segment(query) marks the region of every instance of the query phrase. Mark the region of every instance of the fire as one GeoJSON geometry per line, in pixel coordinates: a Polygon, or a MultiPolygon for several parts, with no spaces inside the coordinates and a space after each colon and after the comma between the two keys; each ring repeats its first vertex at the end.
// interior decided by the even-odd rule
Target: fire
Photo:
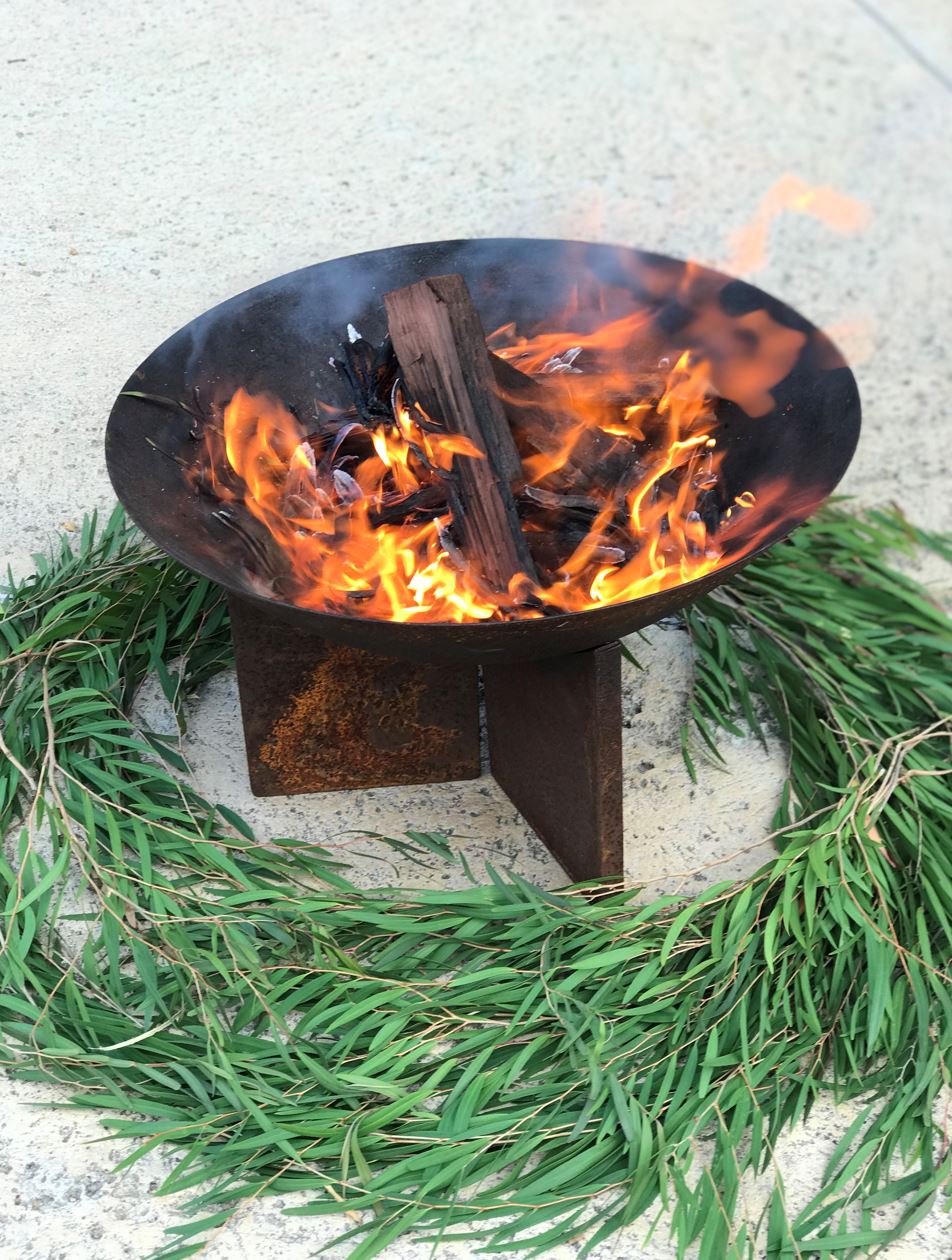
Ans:
{"type": "MultiPolygon", "coordinates": [[[[636,598],[705,575],[720,564],[723,552],[711,527],[711,500],[720,464],[709,364],[686,351],[654,377],[628,376],[619,369],[590,382],[572,365],[580,354],[565,354],[565,335],[545,333],[533,339],[510,338],[509,354],[557,383],[560,412],[572,418],[552,450],[524,459],[519,501],[528,507],[524,524],[531,546],[544,536],[548,520],[568,507],[585,523],[580,536],[552,568],[539,561],[547,580],[515,582],[511,593],[494,591],[464,557],[452,537],[453,509],[439,501],[439,475],[461,459],[484,458],[465,437],[424,424],[396,392],[392,417],[368,433],[357,424],[340,424],[334,435],[314,435],[276,399],[238,389],[224,408],[221,425],[206,430],[207,456],[200,473],[206,487],[225,503],[240,501],[272,538],[289,570],[283,581],[301,607],[401,621],[465,622],[578,611],[636,598]],[[628,460],[628,475],[617,483],[593,481],[581,496],[568,493],[560,478],[585,435],[597,429],[620,458],[628,460]],[[437,505],[427,514],[387,519],[415,502],[437,505]],[[619,402],[604,406],[604,393],[620,394],[619,402]]],[[[575,338],[587,349],[610,354],[620,345],[620,330],[608,324],[602,337],[575,338]]],[[[749,494],[733,509],[742,513],[754,504],[749,494]]],[[[502,331],[489,339],[496,346],[507,336],[502,331]]]]}
{"type": "Polygon", "coordinates": [[[730,241],[731,253],[729,261],[724,264],[724,270],[734,274],[746,274],[763,268],[767,260],[767,242],[770,225],[784,210],[806,215],[841,233],[853,233],[863,230],[869,222],[869,210],[865,205],[829,186],[811,186],[795,175],[788,173],[776,181],[763,197],[751,221],[733,234],[730,241]]]}
{"type": "MultiPolygon", "coordinates": [[[[780,479],[727,496],[720,472],[725,458],[716,403],[723,398],[755,419],[774,409],[773,391],[797,363],[807,334],[760,309],[730,314],[699,268],[687,263],[678,281],[662,268],[644,267],[637,284],[656,301],[670,301],[684,316],[671,351],[662,344],[649,307],[639,305],[628,288],[603,286],[593,276],[581,279],[571,302],[550,328],[523,330],[505,324],[487,337],[487,348],[508,364],[515,386],[497,371],[497,384],[520,448],[521,475],[511,488],[538,578],[518,573],[504,592],[493,588],[462,546],[453,476],[463,461],[486,458],[464,435],[452,431],[452,416],[428,417],[404,397],[398,375],[370,411],[317,402],[318,420],[307,426],[278,399],[238,388],[205,429],[205,450],[192,479],[222,504],[218,514],[248,539],[254,577],[270,591],[304,608],[394,621],[463,622],[539,617],[636,599],[700,578],[754,550],[762,539],[815,505],[780,479]],[[525,378],[544,383],[547,419],[528,424],[532,402],[524,397],[525,378]],[[240,504],[257,524],[253,527],[231,504],[240,504]]],[[[843,231],[861,227],[866,211],[846,196],[786,176],[769,190],[749,227],[734,235],[731,271],[746,272],[762,264],[770,222],[784,209],[805,213],[843,231]]]]}

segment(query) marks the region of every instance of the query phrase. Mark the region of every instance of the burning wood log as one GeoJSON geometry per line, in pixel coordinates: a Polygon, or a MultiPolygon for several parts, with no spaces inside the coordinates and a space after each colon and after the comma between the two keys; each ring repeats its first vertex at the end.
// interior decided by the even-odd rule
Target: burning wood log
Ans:
{"type": "Polygon", "coordinates": [[[457,520],[462,550],[496,589],[506,591],[517,573],[538,580],[529,548],[521,527],[511,487],[522,484],[522,464],[500,399],[481,323],[461,275],[432,277],[384,295],[392,341],[407,387],[431,420],[442,422],[448,431],[464,435],[476,449],[479,455],[456,455],[452,466],[458,482],[457,520]]]}

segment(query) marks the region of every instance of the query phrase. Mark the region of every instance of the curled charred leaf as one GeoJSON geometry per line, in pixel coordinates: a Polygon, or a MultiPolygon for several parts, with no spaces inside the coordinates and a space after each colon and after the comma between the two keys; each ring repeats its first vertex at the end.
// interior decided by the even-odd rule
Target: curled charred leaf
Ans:
{"type": "Polygon", "coordinates": [[[376,348],[358,335],[356,339],[342,344],[340,353],[331,359],[331,363],[347,386],[359,421],[370,426],[391,417],[390,397],[397,370],[396,359],[389,341],[376,348]]]}
{"type": "Polygon", "coordinates": [[[133,390],[126,390],[121,392],[120,396],[136,398],[156,405],[187,412],[198,420],[205,419],[200,411],[194,406],[181,400],[162,395],[133,390]]]}

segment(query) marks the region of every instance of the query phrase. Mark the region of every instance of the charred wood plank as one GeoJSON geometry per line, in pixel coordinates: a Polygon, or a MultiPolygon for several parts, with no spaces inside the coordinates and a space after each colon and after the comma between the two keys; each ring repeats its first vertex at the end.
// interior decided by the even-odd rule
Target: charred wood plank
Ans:
{"type": "Polygon", "coordinates": [[[635,553],[632,546],[623,547],[599,536],[596,540],[590,539],[587,531],[580,529],[559,529],[549,530],[528,530],[527,534],[532,555],[540,572],[549,583],[557,581],[561,569],[570,559],[578,547],[584,543],[590,548],[589,560],[592,565],[618,566],[626,562],[635,553]]]}
{"type": "Polygon", "coordinates": [[[414,398],[432,420],[442,422],[448,432],[463,434],[480,453],[480,457],[457,455],[452,466],[458,480],[459,518],[456,522],[463,551],[496,590],[507,591],[513,577],[521,572],[534,582],[537,578],[528,545],[522,532],[512,491],[522,480],[521,462],[496,385],[481,323],[461,275],[432,277],[384,295],[390,333],[404,380],[414,398]]]}
{"type": "Polygon", "coordinates": [[[448,510],[446,487],[437,481],[408,494],[395,497],[391,500],[385,499],[370,510],[370,523],[375,527],[382,524],[401,524],[417,518],[425,518],[445,514],[448,510]]]}
{"type": "Polygon", "coordinates": [[[491,353],[490,357],[498,393],[519,449],[526,458],[533,454],[552,455],[563,450],[564,460],[554,478],[555,484],[582,493],[621,481],[636,456],[633,444],[626,439],[605,432],[595,425],[585,426],[572,406],[571,391],[578,388],[577,378],[528,375],[500,356],[491,353]]]}

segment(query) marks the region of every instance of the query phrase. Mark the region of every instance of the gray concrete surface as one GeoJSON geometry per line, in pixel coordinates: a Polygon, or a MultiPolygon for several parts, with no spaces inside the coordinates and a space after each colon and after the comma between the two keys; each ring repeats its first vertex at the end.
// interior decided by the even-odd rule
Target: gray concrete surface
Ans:
{"type": "MultiPolygon", "coordinates": [[[[723,262],[729,233],[749,219],[766,188],[785,171],[838,188],[868,205],[872,221],[862,236],[841,237],[809,219],[786,216],[771,231],[769,265],[757,278],[821,324],[838,328],[855,355],[865,407],[865,437],[845,487],[865,501],[898,500],[920,523],[950,526],[950,252],[952,18],[947,0],[806,0],[787,6],[743,0],[526,0],[521,5],[455,0],[127,4],[2,0],[0,150],[3,377],[0,381],[0,534],[4,559],[23,572],[51,532],[112,501],[101,454],[101,429],[115,390],[151,347],[199,311],[254,283],[317,259],[408,240],[502,234],[587,236],[723,262]]],[[[103,1135],[93,1115],[33,1107],[58,1099],[51,1089],[3,1082],[0,1088],[0,1260],[113,1260],[140,1257],[159,1244],[177,1204],[148,1197],[167,1163],[159,1152],[115,1179],[107,1171],[128,1149],[103,1135]]],[[[665,887],[711,878],[697,868],[721,854],[717,875],[756,865],[763,852],[735,853],[763,836],[782,776],[782,755],[738,740],[728,746],[732,775],[705,770],[697,790],[686,783],[675,743],[687,662],[679,634],[653,631],[646,674],[627,673],[625,705],[627,867],[665,887]]],[[[197,704],[188,745],[200,783],[266,828],[340,840],[354,827],[450,826],[470,838],[470,857],[490,856],[548,883],[560,875],[492,782],[255,803],[243,782],[233,677],[216,679],[197,704]]],[[[212,1260],[302,1260],[332,1236],[335,1226],[280,1216],[280,1201],[250,1205],[207,1249],[212,1260]]],[[[851,1116],[827,1107],[778,1151],[794,1203],[816,1188],[824,1156],[851,1116]]],[[[887,1253],[890,1260],[941,1260],[952,1255],[948,1218],[935,1213],[887,1253]]],[[[597,1258],[671,1255],[663,1239],[642,1247],[642,1226],[598,1250],[597,1258]]],[[[423,1259],[426,1249],[398,1243],[387,1256],[423,1259]]],[[[159,721],[155,696],[142,699],[159,721]]]]}

